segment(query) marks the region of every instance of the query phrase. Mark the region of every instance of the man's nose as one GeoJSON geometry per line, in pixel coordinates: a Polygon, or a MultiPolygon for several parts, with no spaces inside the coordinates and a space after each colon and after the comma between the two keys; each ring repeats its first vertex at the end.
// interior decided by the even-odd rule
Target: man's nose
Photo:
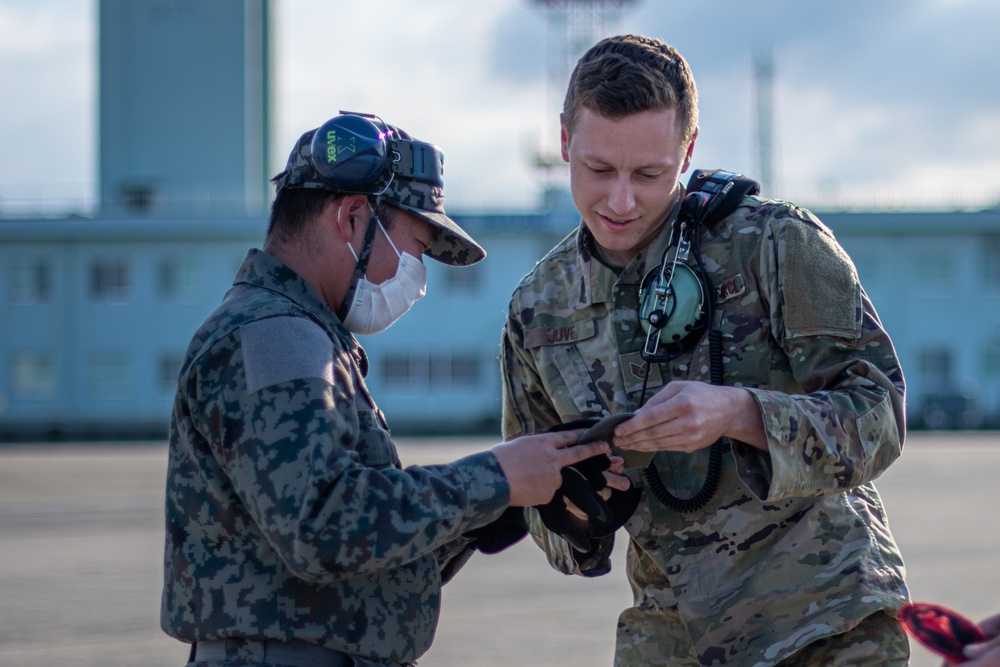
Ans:
{"type": "Polygon", "coordinates": [[[626,177],[615,179],[608,196],[608,205],[612,212],[621,215],[627,214],[633,210],[635,203],[634,191],[630,180],[626,177]]]}

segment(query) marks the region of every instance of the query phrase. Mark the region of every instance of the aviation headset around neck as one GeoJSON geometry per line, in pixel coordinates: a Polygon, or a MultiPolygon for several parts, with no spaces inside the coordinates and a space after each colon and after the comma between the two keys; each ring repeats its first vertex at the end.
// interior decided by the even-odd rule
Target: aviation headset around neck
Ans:
{"type": "MultiPolygon", "coordinates": [[[[753,180],[731,172],[694,170],[685,197],[672,227],[661,264],[650,271],[640,285],[640,323],[647,336],[641,352],[646,364],[639,405],[645,402],[650,363],[671,362],[698,342],[713,320],[715,294],[703,262],[700,247],[701,227],[722,219],[734,211],[746,195],[759,194],[759,185],[753,180]],[[686,264],[693,251],[696,269],[686,264]]],[[[711,446],[705,479],[701,489],[688,499],[674,496],[663,483],[652,460],[643,470],[643,475],[650,493],[668,508],[685,513],[700,510],[714,495],[721,478],[723,445],[721,439],[711,446]]],[[[723,385],[722,334],[717,328],[708,332],[711,384],[723,385]]]]}
{"type": "Polygon", "coordinates": [[[714,223],[734,211],[745,195],[759,193],[759,185],[753,180],[731,172],[695,170],[689,181],[687,192],[672,226],[666,249],[660,264],[647,273],[640,286],[640,323],[647,336],[641,352],[647,362],[668,362],[685,352],[699,340],[712,319],[714,302],[713,289],[704,266],[700,248],[701,229],[705,225],[714,223]],[[693,250],[695,267],[687,263],[693,250]]]}
{"type": "Polygon", "coordinates": [[[689,193],[684,199],[677,217],[672,226],[667,246],[660,264],[648,272],[640,285],[640,323],[647,335],[641,352],[644,359],[651,362],[667,362],[680,354],[700,339],[710,317],[711,303],[707,296],[709,292],[708,280],[702,265],[699,245],[701,220],[699,215],[702,193],[689,193]],[[691,268],[687,263],[693,246],[697,270],[691,268]]]}

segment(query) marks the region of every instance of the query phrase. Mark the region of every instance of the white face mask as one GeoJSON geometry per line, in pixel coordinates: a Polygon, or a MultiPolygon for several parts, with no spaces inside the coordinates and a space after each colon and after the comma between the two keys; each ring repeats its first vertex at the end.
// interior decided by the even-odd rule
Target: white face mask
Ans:
{"type": "MultiPolygon", "coordinates": [[[[346,317],[343,323],[348,330],[357,335],[369,335],[382,331],[387,328],[408,311],[413,304],[426,293],[426,267],[420,260],[406,253],[400,253],[386,232],[380,221],[377,223],[399,259],[398,267],[395,276],[376,286],[363,276],[359,279],[346,317]]],[[[358,257],[351,245],[347,244],[357,262],[358,257]]]]}

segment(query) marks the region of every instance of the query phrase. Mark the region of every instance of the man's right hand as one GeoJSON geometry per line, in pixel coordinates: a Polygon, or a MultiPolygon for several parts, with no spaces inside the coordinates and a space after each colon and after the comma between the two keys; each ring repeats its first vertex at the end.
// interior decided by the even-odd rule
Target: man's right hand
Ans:
{"type": "MultiPolygon", "coordinates": [[[[965,647],[964,654],[969,660],[963,663],[963,667],[993,667],[1000,666],[1000,614],[981,621],[978,625],[988,638],[985,642],[965,647]]],[[[944,663],[949,666],[954,663],[944,663]]]]}
{"type": "Polygon", "coordinates": [[[510,486],[510,506],[528,507],[548,503],[562,483],[561,468],[600,454],[610,455],[609,444],[603,442],[575,445],[585,429],[572,430],[524,436],[495,446],[491,450],[497,458],[510,486]]]}

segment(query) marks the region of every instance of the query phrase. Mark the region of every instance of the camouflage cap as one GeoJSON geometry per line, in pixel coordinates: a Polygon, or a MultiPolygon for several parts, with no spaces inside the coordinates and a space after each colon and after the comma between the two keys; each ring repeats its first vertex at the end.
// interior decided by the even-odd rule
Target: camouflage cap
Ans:
{"type": "MultiPolygon", "coordinates": [[[[466,266],[479,262],[486,256],[485,250],[464,230],[445,213],[443,187],[438,183],[406,176],[398,171],[391,159],[385,159],[386,166],[372,182],[358,189],[344,189],[324,179],[313,164],[313,138],[318,128],[303,133],[290,154],[284,171],[273,178],[276,193],[286,188],[322,189],[347,193],[368,194],[411,213],[431,224],[435,231],[435,237],[426,254],[436,260],[449,265],[466,266]]],[[[398,141],[412,142],[411,136],[398,128],[388,126],[391,135],[390,146],[393,151],[398,141]]],[[[439,160],[443,161],[443,156],[437,147],[431,147],[439,160]]],[[[412,155],[414,151],[400,151],[412,155]]]]}

